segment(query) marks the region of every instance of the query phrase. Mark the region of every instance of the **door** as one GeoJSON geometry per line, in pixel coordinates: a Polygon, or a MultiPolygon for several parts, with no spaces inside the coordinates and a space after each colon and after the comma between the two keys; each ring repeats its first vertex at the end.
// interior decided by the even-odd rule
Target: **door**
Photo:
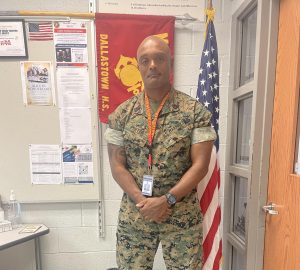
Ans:
{"type": "Polygon", "coordinates": [[[295,155],[296,143],[299,139],[297,132],[299,92],[299,51],[300,17],[300,0],[280,0],[280,6],[277,61],[276,70],[276,77],[272,131],[270,162],[269,173],[268,196],[268,203],[272,202],[276,204],[277,215],[266,214],[266,224],[264,254],[264,270],[300,270],[300,177],[294,174],[295,155]]]}
{"type": "Polygon", "coordinates": [[[224,253],[223,269],[230,270],[263,270],[263,254],[265,226],[265,215],[261,208],[266,203],[269,166],[272,114],[274,94],[275,74],[277,47],[277,39],[279,8],[279,0],[241,0],[232,14],[230,80],[230,85],[228,93],[228,107],[226,159],[224,190],[223,233],[224,253]]]}

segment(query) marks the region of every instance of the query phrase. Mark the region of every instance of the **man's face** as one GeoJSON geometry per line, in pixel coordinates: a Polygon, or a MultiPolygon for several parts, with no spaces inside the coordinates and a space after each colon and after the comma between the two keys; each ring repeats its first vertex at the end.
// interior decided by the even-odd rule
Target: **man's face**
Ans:
{"type": "Polygon", "coordinates": [[[166,44],[162,43],[165,41],[156,40],[149,39],[143,44],[139,48],[137,56],[139,69],[144,83],[145,89],[147,90],[163,88],[170,85],[169,79],[170,75],[170,54],[169,49],[166,44]]]}

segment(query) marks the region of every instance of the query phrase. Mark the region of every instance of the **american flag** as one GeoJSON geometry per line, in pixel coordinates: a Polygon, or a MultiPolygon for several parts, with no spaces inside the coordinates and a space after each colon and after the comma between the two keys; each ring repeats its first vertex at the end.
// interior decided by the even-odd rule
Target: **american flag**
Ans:
{"type": "Polygon", "coordinates": [[[28,25],[29,40],[41,41],[48,40],[53,40],[53,31],[52,22],[29,22],[28,25]]]}
{"type": "MultiPolygon", "coordinates": [[[[219,136],[217,135],[217,139],[214,144],[211,157],[208,173],[200,182],[198,186],[198,195],[203,216],[203,270],[219,270],[222,256],[222,241],[220,228],[221,218],[221,211],[219,199],[220,181],[220,169],[218,160],[219,140],[219,136]]],[[[218,135],[219,123],[219,82],[218,59],[217,43],[213,21],[213,14],[207,14],[207,20],[208,22],[204,46],[201,58],[200,71],[198,82],[197,96],[196,97],[198,101],[202,102],[207,109],[212,113],[211,123],[216,132],[218,135]]]]}

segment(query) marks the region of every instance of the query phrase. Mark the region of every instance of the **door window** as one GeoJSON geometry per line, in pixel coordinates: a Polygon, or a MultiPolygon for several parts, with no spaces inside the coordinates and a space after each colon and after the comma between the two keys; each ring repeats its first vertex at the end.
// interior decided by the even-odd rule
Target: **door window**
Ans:
{"type": "Polygon", "coordinates": [[[251,128],[251,124],[252,104],[252,96],[238,101],[238,108],[237,135],[236,150],[237,148],[236,157],[236,163],[246,165],[250,164],[249,163],[249,156],[251,128]]]}
{"type": "Polygon", "coordinates": [[[256,35],[257,10],[255,7],[242,21],[242,41],[241,45],[242,45],[241,55],[240,76],[240,80],[239,85],[241,86],[250,81],[253,80],[254,76],[255,51],[256,35]]]}
{"type": "Polygon", "coordinates": [[[233,228],[233,232],[244,241],[245,241],[246,233],[246,220],[247,198],[247,179],[242,177],[234,177],[234,201],[233,228]]]}

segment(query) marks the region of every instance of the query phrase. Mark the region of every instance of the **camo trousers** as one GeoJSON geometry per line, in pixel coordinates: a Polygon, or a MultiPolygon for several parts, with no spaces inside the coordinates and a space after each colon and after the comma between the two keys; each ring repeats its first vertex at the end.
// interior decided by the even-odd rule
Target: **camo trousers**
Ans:
{"type": "Polygon", "coordinates": [[[135,226],[124,227],[119,224],[117,232],[117,263],[120,270],[152,270],[154,258],[160,241],[162,246],[164,261],[168,270],[201,270],[202,266],[202,228],[200,224],[186,229],[178,228],[178,230],[169,231],[163,230],[166,228],[165,224],[157,224],[153,222],[147,222],[152,231],[146,232],[135,226]]]}

